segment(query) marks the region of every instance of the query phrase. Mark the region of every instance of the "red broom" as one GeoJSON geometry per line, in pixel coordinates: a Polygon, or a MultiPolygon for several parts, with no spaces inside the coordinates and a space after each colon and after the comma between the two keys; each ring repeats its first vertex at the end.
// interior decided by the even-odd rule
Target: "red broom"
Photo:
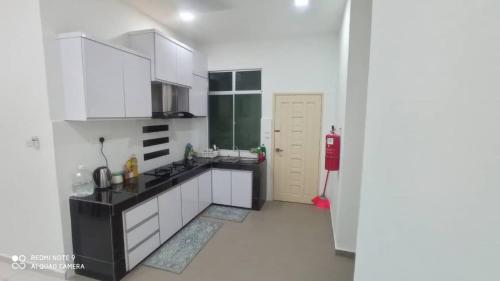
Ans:
{"type": "Polygon", "coordinates": [[[323,191],[321,196],[317,196],[312,199],[313,204],[318,208],[327,209],[331,208],[330,207],[330,204],[328,198],[325,196],[326,188],[329,176],[330,171],[327,171],[327,174],[323,191]]]}

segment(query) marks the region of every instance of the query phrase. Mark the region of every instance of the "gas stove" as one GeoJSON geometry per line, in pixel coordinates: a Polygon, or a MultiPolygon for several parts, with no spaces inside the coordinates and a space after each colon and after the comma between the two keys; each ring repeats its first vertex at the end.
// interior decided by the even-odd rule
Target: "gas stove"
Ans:
{"type": "Polygon", "coordinates": [[[152,176],[159,178],[168,178],[173,177],[182,173],[195,167],[199,164],[195,159],[191,159],[193,160],[188,160],[184,161],[184,160],[174,162],[171,164],[159,167],[153,170],[144,173],[145,175],[152,176]]]}

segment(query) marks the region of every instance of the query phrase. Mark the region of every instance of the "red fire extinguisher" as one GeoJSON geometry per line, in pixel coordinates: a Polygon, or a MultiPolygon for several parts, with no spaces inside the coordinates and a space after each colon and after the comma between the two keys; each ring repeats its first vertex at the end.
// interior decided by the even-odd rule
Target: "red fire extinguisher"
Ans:
{"type": "Polygon", "coordinates": [[[325,170],[327,170],[327,173],[323,190],[322,194],[313,198],[312,201],[318,208],[330,209],[330,203],[328,199],[325,195],[327,185],[330,171],[338,171],[340,164],[340,137],[337,133],[336,135],[334,126],[332,126],[331,132],[326,135],[326,140],[325,163],[325,170]]]}
{"type": "Polygon", "coordinates": [[[340,137],[339,135],[335,133],[335,129],[333,125],[330,133],[326,135],[326,140],[325,163],[325,170],[330,171],[337,171],[339,170],[340,162],[340,137]]]}

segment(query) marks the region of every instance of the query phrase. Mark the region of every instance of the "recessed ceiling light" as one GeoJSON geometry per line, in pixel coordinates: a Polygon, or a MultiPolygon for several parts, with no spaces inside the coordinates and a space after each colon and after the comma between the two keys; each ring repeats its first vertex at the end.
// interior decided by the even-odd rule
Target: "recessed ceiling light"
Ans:
{"type": "Polygon", "coordinates": [[[195,19],[195,15],[191,12],[185,11],[183,11],[179,13],[180,19],[187,22],[193,21],[195,19]]]}
{"type": "Polygon", "coordinates": [[[303,8],[308,6],[309,4],[309,0],[294,0],[295,6],[299,8],[303,8]]]}

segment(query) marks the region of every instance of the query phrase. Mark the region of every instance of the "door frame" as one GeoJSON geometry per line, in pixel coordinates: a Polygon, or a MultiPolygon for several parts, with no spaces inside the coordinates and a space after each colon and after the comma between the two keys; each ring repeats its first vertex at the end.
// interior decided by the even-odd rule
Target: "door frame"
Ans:
{"type": "MultiPolygon", "coordinates": [[[[275,147],[275,132],[274,130],[276,114],[276,98],[279,96],[296,96],[315,95],[321,97],[321,106],[320,123],[321,123],[319,135],[318,144],[320,146],[318,158],[319,169],[318,170],[318,176],[320,182],[321,180],[321,148],[322,140],[321,133],[323,129],[323,123],[324,101],[324,93],[318,92],[277,92],[273,93],[272,102],[272,118],[271,131],[272,135],[271,140],[271,145],[269,153],[271,153],[271,169],[272,197],[274,202],[276,200],[275,196],[276,192],[275,177],[274,178],[275,170],[275,163],[274,159],[275,147]]],[[[319,190],[319,184],[316,188],[319,190]]]]}

